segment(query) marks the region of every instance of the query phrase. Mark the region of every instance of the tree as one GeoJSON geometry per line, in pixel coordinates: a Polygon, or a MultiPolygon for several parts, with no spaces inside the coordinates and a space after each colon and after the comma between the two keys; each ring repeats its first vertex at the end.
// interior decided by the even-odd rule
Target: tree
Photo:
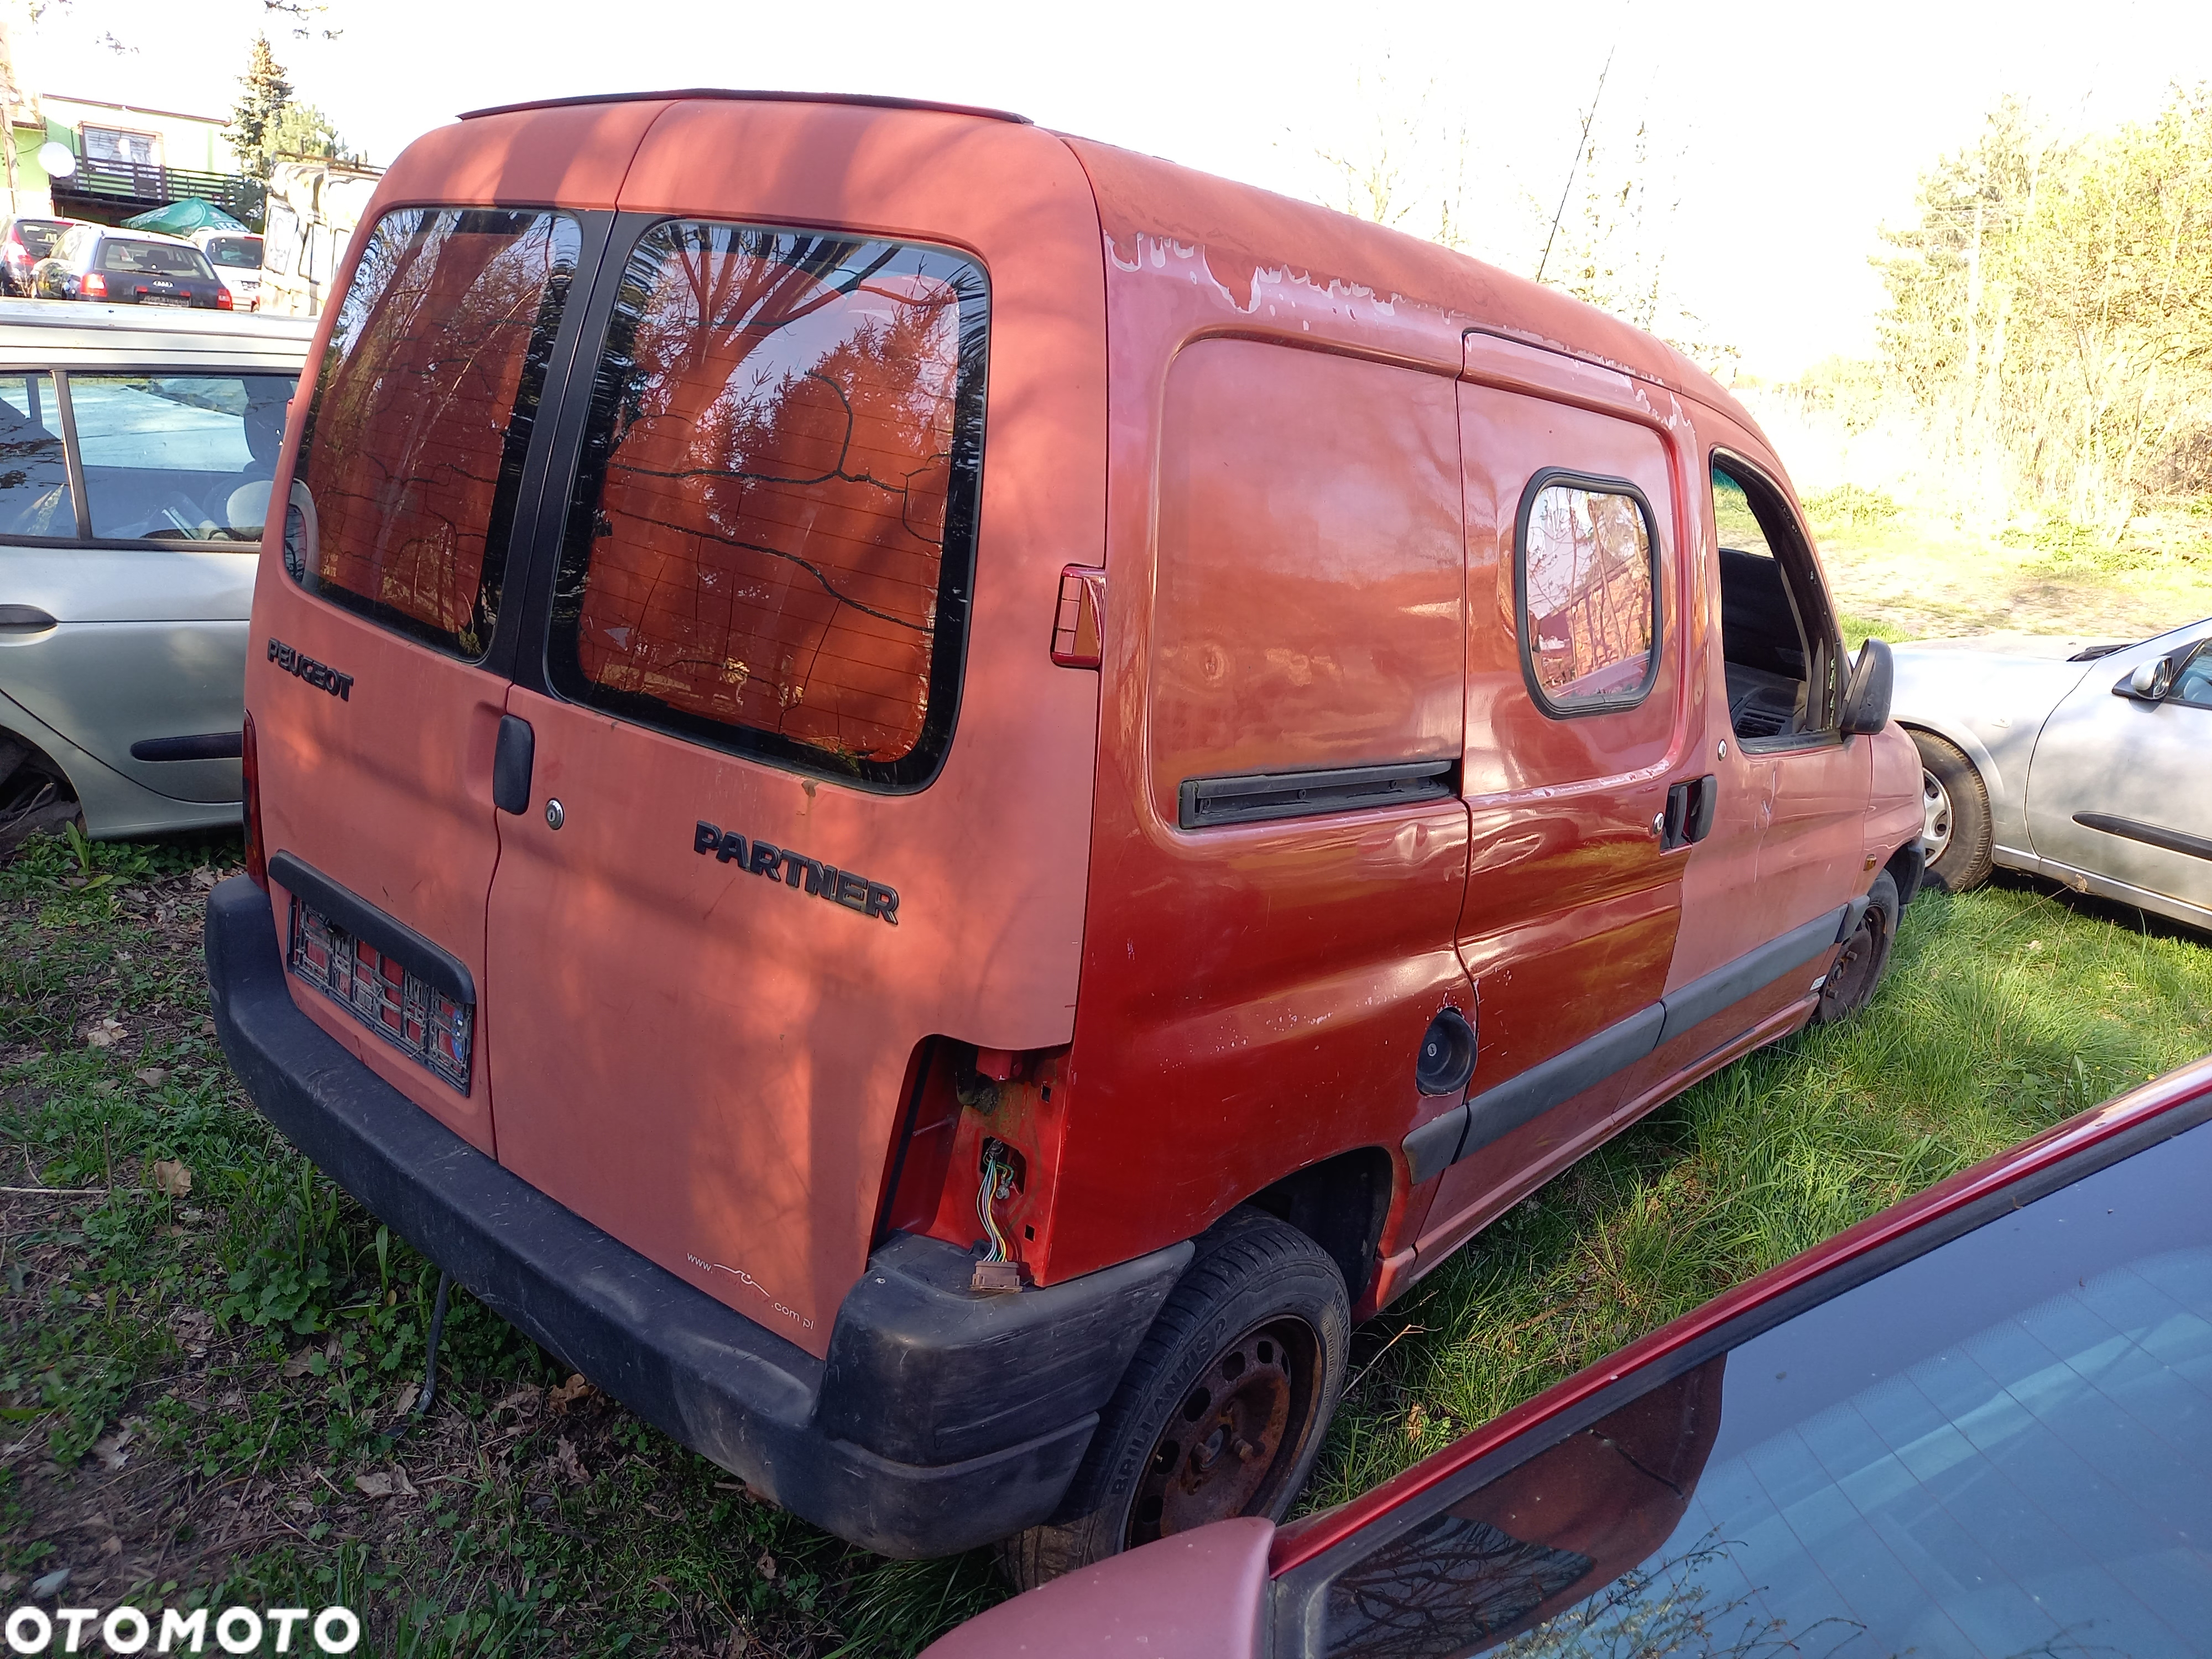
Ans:
{"type": "Polygon", "coordinates": [[[229,143],[244,172],[264,180],[270,176],[270,154],[268,144],[271,129],[288,107],[295,90],[274,58],[266,34],[258,35],[251,51],[247,70],[240,78],[242,93],[233,112],[229,143]]]}
{"type": "Polygon", "coordinates": [[[349,149],[328,118],[312,104],[293,103],[286,105],[268,125],[262,141],[265,167],[272,168],[276,161],[286,158],[325,158],[343,162],[364,161],[363,155],[349,149]]]}

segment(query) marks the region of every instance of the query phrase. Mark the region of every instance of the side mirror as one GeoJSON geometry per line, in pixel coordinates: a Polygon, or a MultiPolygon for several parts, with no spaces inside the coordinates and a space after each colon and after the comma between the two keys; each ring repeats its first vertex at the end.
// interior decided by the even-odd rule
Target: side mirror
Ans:
{"type": "Polygon", "coordinates": [[[1845,736],[1878,733],[1889,722],[1893,699],[1894,672],[1891,647],[1882,640],[1866,639],[1853,665],[1842,705],[1840,727],[1845,736]]]}
{"type": "Polygon", "coordinates": [[[2185,653],[2174,653],[2140,664],[2114,688],[2114,694],[2148,702],[2163,702],[2171,692],[2177,668],[2177,657],[2185,653]]]}

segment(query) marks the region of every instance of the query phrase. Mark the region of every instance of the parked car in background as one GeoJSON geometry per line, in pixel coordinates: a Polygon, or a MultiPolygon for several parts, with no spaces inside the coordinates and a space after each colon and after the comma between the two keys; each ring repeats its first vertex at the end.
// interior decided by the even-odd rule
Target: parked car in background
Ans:
{"type": "Polygon", "coordinates": [[[1256,1518],[1219,1522],[1089,1568],[984,1613],[927,1650],[926,1659],[1450,1659],[1504,1647],[1513,1655],[2132,1656],[2202,1655],[2212,1606],[2212,1061],[2202,1061],[2068,1121],[1849,1230],[1582,1371],[1352,1503],[1279,1528],[1256,1518]]]}
{"type": "Polygon", "coordinates": [[[179,239],[81,222],[62,234],[51,254],[33,267],[32,291],[34,297],[161,307],[234,310],[233,296],[198,247],[179,239]]]}
{"type": "Polygon", "coordinates": [[[238,817],[243,655],[258,544],[288,403],[311,335],[311,324],[88,305],[62,311],[26,301],[0,301],[0,847],[79,817],[93,836],[137,835],[234,823],[238,817]]]}
{"type": "Polygon", "coordinates": [[[191,238],[233,297],[233,308],[245,313],[258,309],[264,244],[262,237],[253,234],[210,228],[195,233],[191,238]]]}
{"type": "Polygon", "coordinates": [[[1031,1577],[1227,1514],[1283,1514],[1319,1451],[1358,1320],[1391,1301],[1537,1186],[1704,1075],[1873,995],[1921,865],[1917,757],[1888,718],[1887,647],[1850,655],[1782,463],[1730,393],[1663,343],[1575,301],[1407,234],[990,112],[862,100],[682,93],[483,111],[409,147],[353,240],[278,491],[301,520],[265,552],[247,661],[248,870],[210,903],[207,945],[218,1030],[255,1103],[318,1164],[487,1301],[668,1431],[820,1525],[885,1553],[942,1554],[1024,1532],[1008,1554],[1031,1577]],[[497,1008],[498,1042],[477,1050],[478,997],[497,1008]]]}
{"type": "Polygon", "coordinates": [[[1894,653],[1894,716],[1911,733],[1922,759],[1928,875],[1953,892],[1978,884],[1996,865],[2030,872],[2194,926],[2212,930],[2212,617],[2136,642],[2083,646],[2075,641],[2014,640],[1995,650],[1967,641],[1899,646],[1894,653]]]}
{"type": "Polygon", "coordinates": [[[32,291],[32,270],[40,261],[50,256],[62,234],[82,222],[62,218],[18,217],[9,221],[4,234],[0,234],[0,296],[28,296],[32,291]]]}

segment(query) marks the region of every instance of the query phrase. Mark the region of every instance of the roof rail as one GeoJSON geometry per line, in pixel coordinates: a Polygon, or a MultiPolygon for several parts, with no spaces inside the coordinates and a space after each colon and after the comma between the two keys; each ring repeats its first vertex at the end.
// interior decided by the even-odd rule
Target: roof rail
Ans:
{"type": "Polygon", "coordinates": [[[465,120],[528,111],[621,102],[687,100],[719,100],[825,103],[953,113],[1031,125],[1030,118],[1010,112],[983,106],[874,94],[694,88],[672,90],[577,95],[520,102],[465,111],[459,118],[465,120]]]}

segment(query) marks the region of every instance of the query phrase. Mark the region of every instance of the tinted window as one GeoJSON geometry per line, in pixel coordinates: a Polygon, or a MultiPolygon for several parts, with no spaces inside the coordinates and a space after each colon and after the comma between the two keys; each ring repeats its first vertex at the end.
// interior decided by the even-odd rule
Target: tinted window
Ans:
{"type": "Polygon", "coordinates": [[[2212,1232],[2201,1198],[2212,1177],[2212,1126],[2202,1126],[2026,1206],[1713,1357],[1508,1471],[1368,1530],[1293,1603],[1307,1652],[1397,1659],[1503,1649],[1515,1654],[1686,1653],[1867,1655],[2183,1654],[2200,1651],[2212,1574],[2212,1232]]]}
{"type": "Polygon", "coordinates": [[[16,373],[0,376],[0,536],[69,538],[76,535],[76,520],[70,489],[59,416],[50,374],[16,373]]]}
{"type": "Polygon", "coordinates": [[[180,246],[111,240],[103,244],[99,269],[106,273],[211,277],[212,272],[197,249],[180,246]]]}
{"type": "Polygon", "coordinates": [[[387,214],[374,228],[335,324],[310,411],[299,470],[315,509],[313,533],[287,538],[286,564],[295,579],[329,599],[460,658],[479,659],[488,647],[499,604],[514,498],[580,245],[576,221],[556,212],[407,208],[387,214]]]}
{"type": "Polygon", "coordinates": [[[72,373],[69,387],[94,537],[258,542],[264,521],[273,473],[295,378],[283,375],[101,375],[72,373]]]}
{"type": "Polygon", "coordinates": [[[1648,512],[1638,495],[1593,482],[1540,478],[1520,514],[1516,576],[1522,647],[1528,675],[1540,702],[1561,714],[1626,707],[1642,700],[1654,667],[1655,604],[1654,544],[1648,512]]]}
{"type": "Polygon", "coordinates": [[[257,269],[262,263],[263,243],[260,238],[246,236],[211,237],[204,246],[204,251],[212,264],[223,268],[257,269]]]}
{"type": "Polygon", "coordinates": [[[549,666],[564,696],[717,744],[890,787],[916,787],[933,773],[950,730],[965,620],[981,449],[987,295],[982,272],[965,258],[935,248],[728,225],[666,223],[647,231],[627,262],[601,367],[566,535],[549,666]]]}

